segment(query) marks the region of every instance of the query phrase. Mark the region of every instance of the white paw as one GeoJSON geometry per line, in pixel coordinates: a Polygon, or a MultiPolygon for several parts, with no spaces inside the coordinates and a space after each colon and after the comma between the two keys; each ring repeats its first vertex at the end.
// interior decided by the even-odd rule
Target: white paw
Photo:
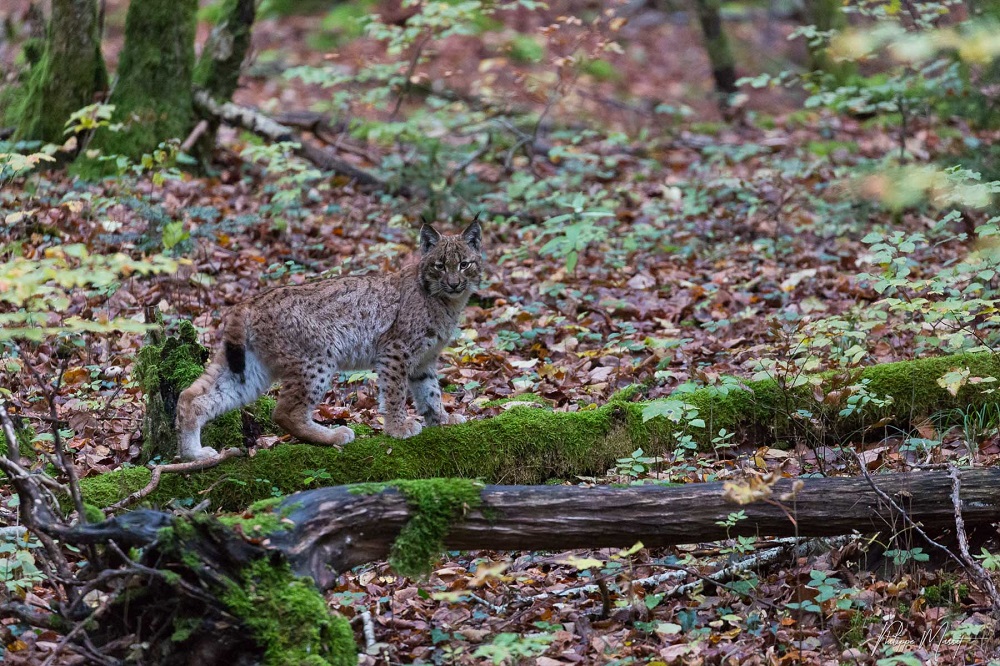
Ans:
{"type": "Polygon", "coordinates": [[[421,424],[412,418],[407,418],[399,424],[391,425],[387,423],[385,427],[385,432],[390,436],[397,439],[404,439],[415,436],[421,432],[422,428],[421,424]]]}
{"type": "Polygon", "coordinates": [[[355,434],[353,430],[346,426],[339,426],[333,429],[333,436],[335,440],[335,446],[341,446],[353,442],[355,438],[355,434]]]}
{"type": "Polygon", "coordinates": [[[186,460],[202,460],[218,456],[218,452],[214,448],[208,447],[200,447],[196,449],[183,452],[182,457],[186,460]]]}
{"type": "Polygon", "coordinates": [[[460,414],[455,413],[451,413],[446,415],[444,419],[442,420],[442,424],[447,425],[455,425],[464,423],[467,421],[466,417],[460,414]]]}

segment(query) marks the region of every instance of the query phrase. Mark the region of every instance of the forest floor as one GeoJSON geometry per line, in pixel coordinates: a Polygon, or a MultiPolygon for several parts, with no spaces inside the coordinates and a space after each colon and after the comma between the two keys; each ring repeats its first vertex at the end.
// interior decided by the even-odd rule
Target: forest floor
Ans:
{"type": "MultiPolygon", "coordinates": [[[[744,379],[771,368],[760,359],[800,359],[809,372],[913,358],[940,350],[894,318],[870,316],[879,297],[864,274],[880,272],[866,235],[878,228],[933,237],[910,254],[913,275],[934,275],[975,251],[966,235],[987,217],[967,211],[962,226],[941,232],[940,214],[926,207],[895,211],[877,201],[883,183],[871,166],[901,145],[914,162],[956,162],[973,135],[968,128],[932,126],[916,117],[905,130],[881,118],[860,119],[801,109],[801,92],[751,91],[732,121],[719,117],[695,26],[673,14],[642,10],[613,32],[622,49],[550,95],[552,61],[609,37],[606,30],[559,19],[588,11],[557,1],[548,9],[506,11],[492,30],[438,41],[412,81],[441,82],[458,95],[493,99],[544,114],[534,140],[560,149],[527,156],[504,144],[489,148],[466,166],[446,161],[429,177],[414,166],[413,179],[446,184],[434,205],[457,226],[483,208],[487,273],[440,368],[447,409],[477,420],[499,412],[485,403],[524,392],[544,397],[565,412],[585,409],[638,382],[653,399],[730,375],[744,379]],[[514,58],[520,39],[558,23],[563,34],[535,64],[514,58]],[[607,212],[572,234],[545,219],[575,210],[567,192],[579,192],[578,210],[607,212]]],[[[371,611],[375,642],[361,663],[535,663],[544,666],[578,663],[866,663],[889,648],[888,634],[913,648],[925,635],[988,623],[986,599],[964,576],[939,562],[886,558],[884,536],[850,542],[819,556],[782,559],[732,585],[674,595],[691,576],[644,585],[631,583],[681,563],[705,574],[768,543],[749,540],[652,550],[555,553],[451,552],[427,581],[405,580],[381,562],[350,571],[330,597],[331,608],[356,618],[362,646],[362,612],[371,611]],[[600,579],[605,591],[558,594],[600,579]]],[[[111,293],[76,292],[60,317],[143,319],[144,307],[156,305],[168,324],[189,318],[214,345],[225,308],[262,289],[333,274],[395,270],[409,258],[425,199],[368,193],[338,178],[284,179],[288,172],[240,157],[255,139],[225,128],[213,173],[160,180],[148,172],[87,184],[55,171],[5,185],[0,192],[0,260],[43,257],[59,245],[82,242],[94,253],[168,251],[184,262],[176,275],[131,278],[111,293]]],[[[144,399],[131,373],[141,336],[90,336],[78,347],[51,340],[6,351],[0,374],[18,418],[37,429],[37,447],[47,446],[45,399],[35,376],[61,377],[57,401],[81,475],[99,474],[137,461],[144,399]]],[[[275,114],[330,108],[336,92],[358,89],[310,85],[282,76],[291,67],[335,63],[351,74],[391,58],[380,41],[342,34],[320,15],[265,18],[255,27],[254,58],[235,100],[275,114]]],[[[857,463],[835,446],[753,446],[736,443],[709,455],[683,452],[650,462],[642,451],[601,476],[567,483],[699,482],[757,474],[858,474],[857,463]]],[[[871,472],[961,461],[987,466],[1000,457],[997,415],[928,416],[915,431],[839,443],[858,452],[871,472]]],[[[743,74],[794,67],[802,46],[787,39],[795,24],[759,14],[728,23],[743,74]]],[[[320,421],[380,426],[372,375],[360,372],[332,390],[317,412],[320,421]]],[[[327,139],[341,157],[374,172],[407,147],[342,131],[327,139]]],[[[929,640],[912,655],[944,663],[982,663],[993,648],[967,630],[960,641],[929,640]]],[[[54,637],[24,634],[7,655],[13,664],[49,649],[54,637]]],[[[126,2],[108,2],[109,66],[113,66],[126,2]]],[[[386,113],[351,101],[350,117],[387,121],[386,113]]],[[[424,101],[414,94],[400,103],[400,119],[418,113],[424,101]]],[[[477,130],[443,137],[444,143],[470,144],[488,132],[477,130]]],[[[258,446],[280,446],[288,437],[268,436],[258,446]]],[[[40,584],[27,593],[45,598],[40,584]]]]}

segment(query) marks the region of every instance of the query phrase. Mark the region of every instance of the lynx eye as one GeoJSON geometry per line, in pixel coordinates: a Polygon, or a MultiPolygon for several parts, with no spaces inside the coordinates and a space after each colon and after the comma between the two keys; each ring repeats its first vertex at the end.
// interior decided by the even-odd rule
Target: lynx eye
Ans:
{"type": "Polygon", "coordinates": [[[471,262],[467,261],[464,261],[460,262],[460,269],[463,270],[467,269],[471,264],[471,262]]]}
{"type": "Polygon", "coordinates": [[[437,270],[444,270],[445,266],[445,265],[443,261],[439,261],[434,263],[434,268],[437,270]]]}

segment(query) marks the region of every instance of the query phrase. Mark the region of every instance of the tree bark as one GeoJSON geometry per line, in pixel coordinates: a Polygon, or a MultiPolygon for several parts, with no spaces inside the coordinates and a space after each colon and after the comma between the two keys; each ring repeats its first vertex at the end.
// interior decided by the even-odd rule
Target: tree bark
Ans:
{"type": "MultiPolygon", "coordinates": [[[[221,10],[221,16],[205,43],[193,74],[193,82],[197,91],[205,91],[212,99],[222,103],[229,101],[237,88],[243,64],[250,49],[253,23],[256,15],[256,0],[225,0],[221,10]]],[[[202,162],[207,162],[215,143],[219,124],[218,120],[212,120],[208,129],[197,143],[196,153],[202,162]]]]}
{"type": "Polygon", "coordinates": [[[45,47],[40,60],[33,65],[19,108],[15,112],[17,126],[16,139],[34,139],[61,144],[65,139],[65,124],[72,113],[94,102],[96,94],[107,89],[107,74],[100,48],[101,30],[97,0],[52,0],[52,17],[48,24],[45,47]]]}
{"type": "MultiPolygon", "coordinates": [[[[803,5],[806,23],[815,26],[818,31],[825,32],[840,30],[847,24],[842,9],[842,3],[838,0],[804,0],[803,5]]],[[[807,44],[809,58],[808,65],[811,70],[825,72],[834,76],[839,80],[846,78],[853,70],[852,64],[847,62],[834,62],[827,53],[828,42],[824,39],[822,44],[807,44]]]]}

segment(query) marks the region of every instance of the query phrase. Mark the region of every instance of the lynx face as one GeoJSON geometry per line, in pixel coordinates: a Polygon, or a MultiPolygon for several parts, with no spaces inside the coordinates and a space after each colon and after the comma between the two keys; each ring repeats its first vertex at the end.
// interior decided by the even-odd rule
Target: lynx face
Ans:
{"type": "Polygon", "coordinates": [[[481,276],[481,229],[478,222],[474,222],[459,236],[443,236],[427,223],[420,229],[421,256],[419,271],[421,283],[429,295],[450,300],[465,299],[478,284],[481,276]]]}

